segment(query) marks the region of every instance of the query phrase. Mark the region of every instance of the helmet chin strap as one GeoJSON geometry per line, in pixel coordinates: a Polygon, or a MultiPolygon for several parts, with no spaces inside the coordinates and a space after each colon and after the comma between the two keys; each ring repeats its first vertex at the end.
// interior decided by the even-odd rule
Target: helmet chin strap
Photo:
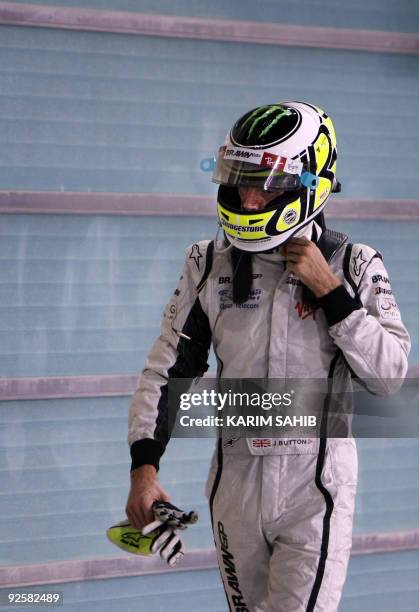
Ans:
{"type": "Polygon", "coordinates": [[[229,243],[227,247],[222,248],[218,246],[218,238],[220,230],[222,227],[221,223],[218,220],[218,225],[216,233],[214,240],[214,251],[219,254],[227,253],[229,251],[234,247],[235,243],[239,240],[240,236],[240,232],[238,232],[238,236],[234,238],[232,242],[229,243]]]}
{"type": "Polygon", "coordinates": [[[314,220],[311,220],[311,221],[297,231],[292,237],[296,237],[300,238],[304,237],[310,239],[311,239],[312,234],[313,230],[313,226],[314,220]]]}

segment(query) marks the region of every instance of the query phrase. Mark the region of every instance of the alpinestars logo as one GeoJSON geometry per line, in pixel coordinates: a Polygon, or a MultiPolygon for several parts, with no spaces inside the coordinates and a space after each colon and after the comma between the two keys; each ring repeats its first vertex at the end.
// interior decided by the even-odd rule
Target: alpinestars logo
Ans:
{"type": "Polygon", "coordinates": [[[227,440],[223,443],[223,447],[225,448],[228,447],[233,447],[236,441],[240,439],[238,437],[234,438],[234,437],[227,440]]]}
{"type": "Polygon", "coordinates": [[[200,265],[199,261],[203,256],[200,251],[199,249],[199,245],[195,243],[192,247],[191,252],[189,256],[190,259],[194,259],[195,262],[199,271],[200,265]]]}
{"type": "Polygon", "coordinates": [[[124,533],[121,537],[121,542],[127,545],[132,547],[139,548],[139,543],[141,536],[142,535],[138,532],[132,531],[134,532],[128,532],[124,533]]]}
{"type": "Polygon", "coordinates": [[[234,561],[234,555],[229,551],[228,542],[228,538],[223,523],[218,522],[218,534],[221,547],[221,551],[225,574],[228,585],[236,594],[231,597],[235,612],[250,612],[245,601],[241,591],[234,561]]]}
{"type": "Polygon", "coordinates": [[[361,249],[356,257],[353,258],[353,271],[356,276],[360,276],[363,266],[368,262],[366,261],[368,260],[364,259],[362,249],[361,249]]]}

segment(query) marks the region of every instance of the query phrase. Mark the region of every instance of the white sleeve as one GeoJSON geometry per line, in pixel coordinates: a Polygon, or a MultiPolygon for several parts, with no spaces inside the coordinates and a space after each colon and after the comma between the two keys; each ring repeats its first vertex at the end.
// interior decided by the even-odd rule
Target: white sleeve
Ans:
{"type": "MultiPolygon", "coordinates": [[[[362,274],[357,290],[358,298],[350,296],[349,287],[342,285],[320,300],[329,323],[329,332],[335,343],[341,350],[348,364],[356,376],[363,380],[369,391],[382,395],[386,395],[397,391],[402,384],[408,370],[408,356],[410,349],[410,337],[402,321],[400,311],[392,291],[386,269],[380,256],[376,254],[368,262],[362,274]]],[[[364,256],[366,251],[370,247],[364,247],[364,256]]]]}
{"type": "MultiPolygon", "coordinates": [[[[203,374],[208,368],[207,362],[211,339],[211,334],[208,319],[201,306],[197,287],[201,271],[194,269],[194,262],[187,256],[178,285],[164,311],[160,335],[154,343],[140,377],[138,386],[133,397],[129,412],[128,442],[131,447],[132,469],[144,464],[153,464],[158,469],[159,460],[164,451],[170,436],[168,408],[168,383],[171,378],[194,378],[203,374]]],[[[201,244],[201,253],[206,249],[201,244]]]]}

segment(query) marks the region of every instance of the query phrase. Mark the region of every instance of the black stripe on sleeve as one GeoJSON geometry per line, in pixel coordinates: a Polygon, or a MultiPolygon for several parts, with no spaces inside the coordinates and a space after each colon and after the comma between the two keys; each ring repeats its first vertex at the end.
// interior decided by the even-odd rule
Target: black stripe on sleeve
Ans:
{"type": "Polygon", "coordinates": [[[197,291],[199,294],[203,287],[211,271],[213,261],[214,247],[214,241],[211,241],[207,246],[205,266],[204,272],[200,281],[197,287],[197,291]]]}
{"type": "Polygon", "coordinates": [[[317,299],[325,314],[327,321],[329,327],[341,321],[351,314],[355,310],[360,309],[362,306],[359,299],[354,298],[350,295],[345,287],[341,284],[329,293],[317,299]]]}
{"type": "MultiPolygon", "coordinates": [[[[185,379],[185,393],[191,385],[191,379],[202,376],[208,368],[207,360],[211,343],[211,331],[207,315],[203,310],[198,296],[192,307],[181,331],[187,338],[180,336],[177,348],[177,357],[175,363],[168,369],[168,379],[174,378],[185,379]]],[[[174,411],[169,416],[168,395],[168,382],[161,386],[157,410],[156,426],[153,439],[148,438],[135,441],[131,446],[130,450],[132,462],[131,471],[143,465],[150,464],[158,470],[160,458],[163,454],[171,433],[176,415],[174,411]]]]}
{"type": "Polygon", "coordinates": [[[207,315],[203,311],[199,298],[197,297],[181,331],[187,338],[181,336],[177,347],[177,357],[175,363],[168,369],[168,382],[161,387],[157,411],[156,427],[154,433],[154,439],[160,443],[163,452],[169,440],[176,416],[175,411],[169,411],[169,379],[185,379],[185,385],[181,392],[187,392],[191,384],[191,379],[202,376],[208,369],[207,361],[211,342],[211,331],[207,315]]]}
{"type": "Polygon", "coordinates": [[[344,275],[346,279],[351,286],[355,294],[357,293],[357,286],[354,282],[351,275],[350,270],[350,263],[352,251],[353,244],[348,244],[345,251],[343,263],[343,269],[344,275]]]}
{"type": "Polygon", "coordinates": [[[130,446],[130,452],[132,461],[131,464],[131,471],[143,465],[153,465],[158,471],[159,467],[159,461],[164,451],[163,445],[157,440],[147,438],[145,439],[137,440],[130,446]]]}

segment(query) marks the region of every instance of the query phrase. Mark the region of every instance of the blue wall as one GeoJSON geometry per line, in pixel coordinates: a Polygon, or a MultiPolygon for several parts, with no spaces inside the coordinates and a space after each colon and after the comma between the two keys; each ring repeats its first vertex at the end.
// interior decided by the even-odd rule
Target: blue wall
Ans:
{"type": "MultiPolygon", "coordinates": [[[[185,612],[185,610],[204,610],[208,612],[226,612],[226,605],[220,579],[217,570],[166,574],[162,576],[129,577],[105,581],[95,581],[83,583],[54,585],[55,589],[63,592],[65,605],[62,609],[66,612],[83,610],[83,612],[112,612],[116,610],[126,612],[148,612],[152,609],[156,612],[185,612]],[[189,593],[186,601],[184,592],[189,593]]],[[[396,565],[393,555],[386,554],[353,558],[350,563],[347,582],[338,612],[417,612],[419,596],[419,551],[412,551],[399,554],[396,565]]],[[[33,607],[20,607],[21,612],[33,612],[33,607]]],[[[0,606],[0,610],[12,609],[0,606]]]]}
{"type": "MultiPolygon", "coordinates": [[[[201,159],[213,155],[236,116],[253,106],[282,99],[307,99],[325,108],[335,120],[339,145],[338,172],[347,198],[419,198],[414,172],[419,160],[419,62],[415,56],[285,47],[0,26],[0,190],[25,190],[215,194],[215,187],[199,167],[201,159]]],[[[0,377],[35,377],[98,374],[131,374],[139,371],[158,329],[162,307],[173,290],[187,244],[215,234],[215,221],[207,218],[3,215],[0,220],[0,377]]],[[[128,397],[82,399],[0,402],[0,565],[22,565],[116,554],[104,537],[106,526],[122,518],[128,487],[128,449],[125,442],[128,397]]],[[[410,0],[321,1],[286,2],[282,0],[251,1],[114,0],[37,1],[32,4],[134,11],[306,25],[418,32],[419,6],[410,0]]],[[[355,533],[419,529],[419,441],[402,440],[359,440],[360,478],[355,524],[355,533]]],[[[56,585],[65,594],[65,610],[106,611],[226,610],[218,572],[210,570],[56,585]],[[170,593],[170,606],[161,598],[162,591],[170,593]]],[[[418,611],[419,555],[417,551],[352,558],[341,610],[345,612],[409,612],[418,611]]],[[[383,253],[404,320],[413,338],[411,365],[419,362],[419,331],[418,222],[342,221],[331,224],[355,240],[373,245],[383,253]]],[[[213,440],[173,440],[162,466],[161,479],[179,505],[198,509],[201,521],[186,533],[188,549],[213,547],[203,487],[213,440]]]]}
{"type": "MultiPolygon", "coordinates": [[[[5,215],[0,226],[0,280],[3,289],[0,330],[0,371],[3,376],[48,376],[105,373],[135,373],[139,371],[158,331],[163,306],[174,289],[180,272],[186,247],[197,240],[214,237],[216,227],[215,219],[207,218],[186,218],[15,215],[5,215]]],[[[416,266],[419,259],[418,222],[360,221],[338,221],[330,224],[348,233],[352,241],[368,243],[382,252],[404,320],[412,336],[413,346],[410,360],[411,364],[419,363],[419,320],[418,316],[419,282],[416,266]]],[[[329,206],[338,207],[338,200],[329,206]]]]}
{"type": "Polygon", "coordinates": [[[416,198],[416,183],[411,180],[412,169],[419,164],[419,63],[416,56],[382,54],[134,36],[28,28],[1,27],[0,45],[0,186],[5,189],[213,194],[215,189],[207,173],[200,172],[199,161],[215,153],[232,123],[240,114],[257,105],[285,99],[308,100],[324,108],[334,119],[338,135],[339,155],[338,171],[346,197],[381,198],[416,198]]]}
{"type": "MultiPolygon", "coordinates": [[[[407,32],[418,32],[419,8],[416,2],[409,0],[353,0],[349,3],[344,0],[300,0],[296,3],[285,0],[265,0],[258,2],[251,0],[193,0],[175,0],[86,0],[32,0],[30,4],[69,7],[76,7],[185,16],[240,20],[244,20],[313,26],[353,28],[407,32]]],[[[25,0],[14,0],[16,4],[25,2],[25,0]]]]}
{"type": "MultiPolygon", "coordinates": [[[[80,399],[0,402],[0,473],[2,488],[0,495],[0,565],[17,565],[102,556],[114,556],[116,552],[104,537],[105,529],[123,518],[128,488],[128,448],[126,444],[126,417],[128,398],[80,399]]],[[[358,439],[360,474],[354,531],[358,534],[419,529],[419,485],[416,476],[419,469],[419,439],[358,439]]],[[[172,439],[162,462],[160,480],[180,507],[197,509],[201,520],[184,534],[189,549],[211,548],[213,544],[204,487],[214,440],[204,439],[172,439]]]]}

